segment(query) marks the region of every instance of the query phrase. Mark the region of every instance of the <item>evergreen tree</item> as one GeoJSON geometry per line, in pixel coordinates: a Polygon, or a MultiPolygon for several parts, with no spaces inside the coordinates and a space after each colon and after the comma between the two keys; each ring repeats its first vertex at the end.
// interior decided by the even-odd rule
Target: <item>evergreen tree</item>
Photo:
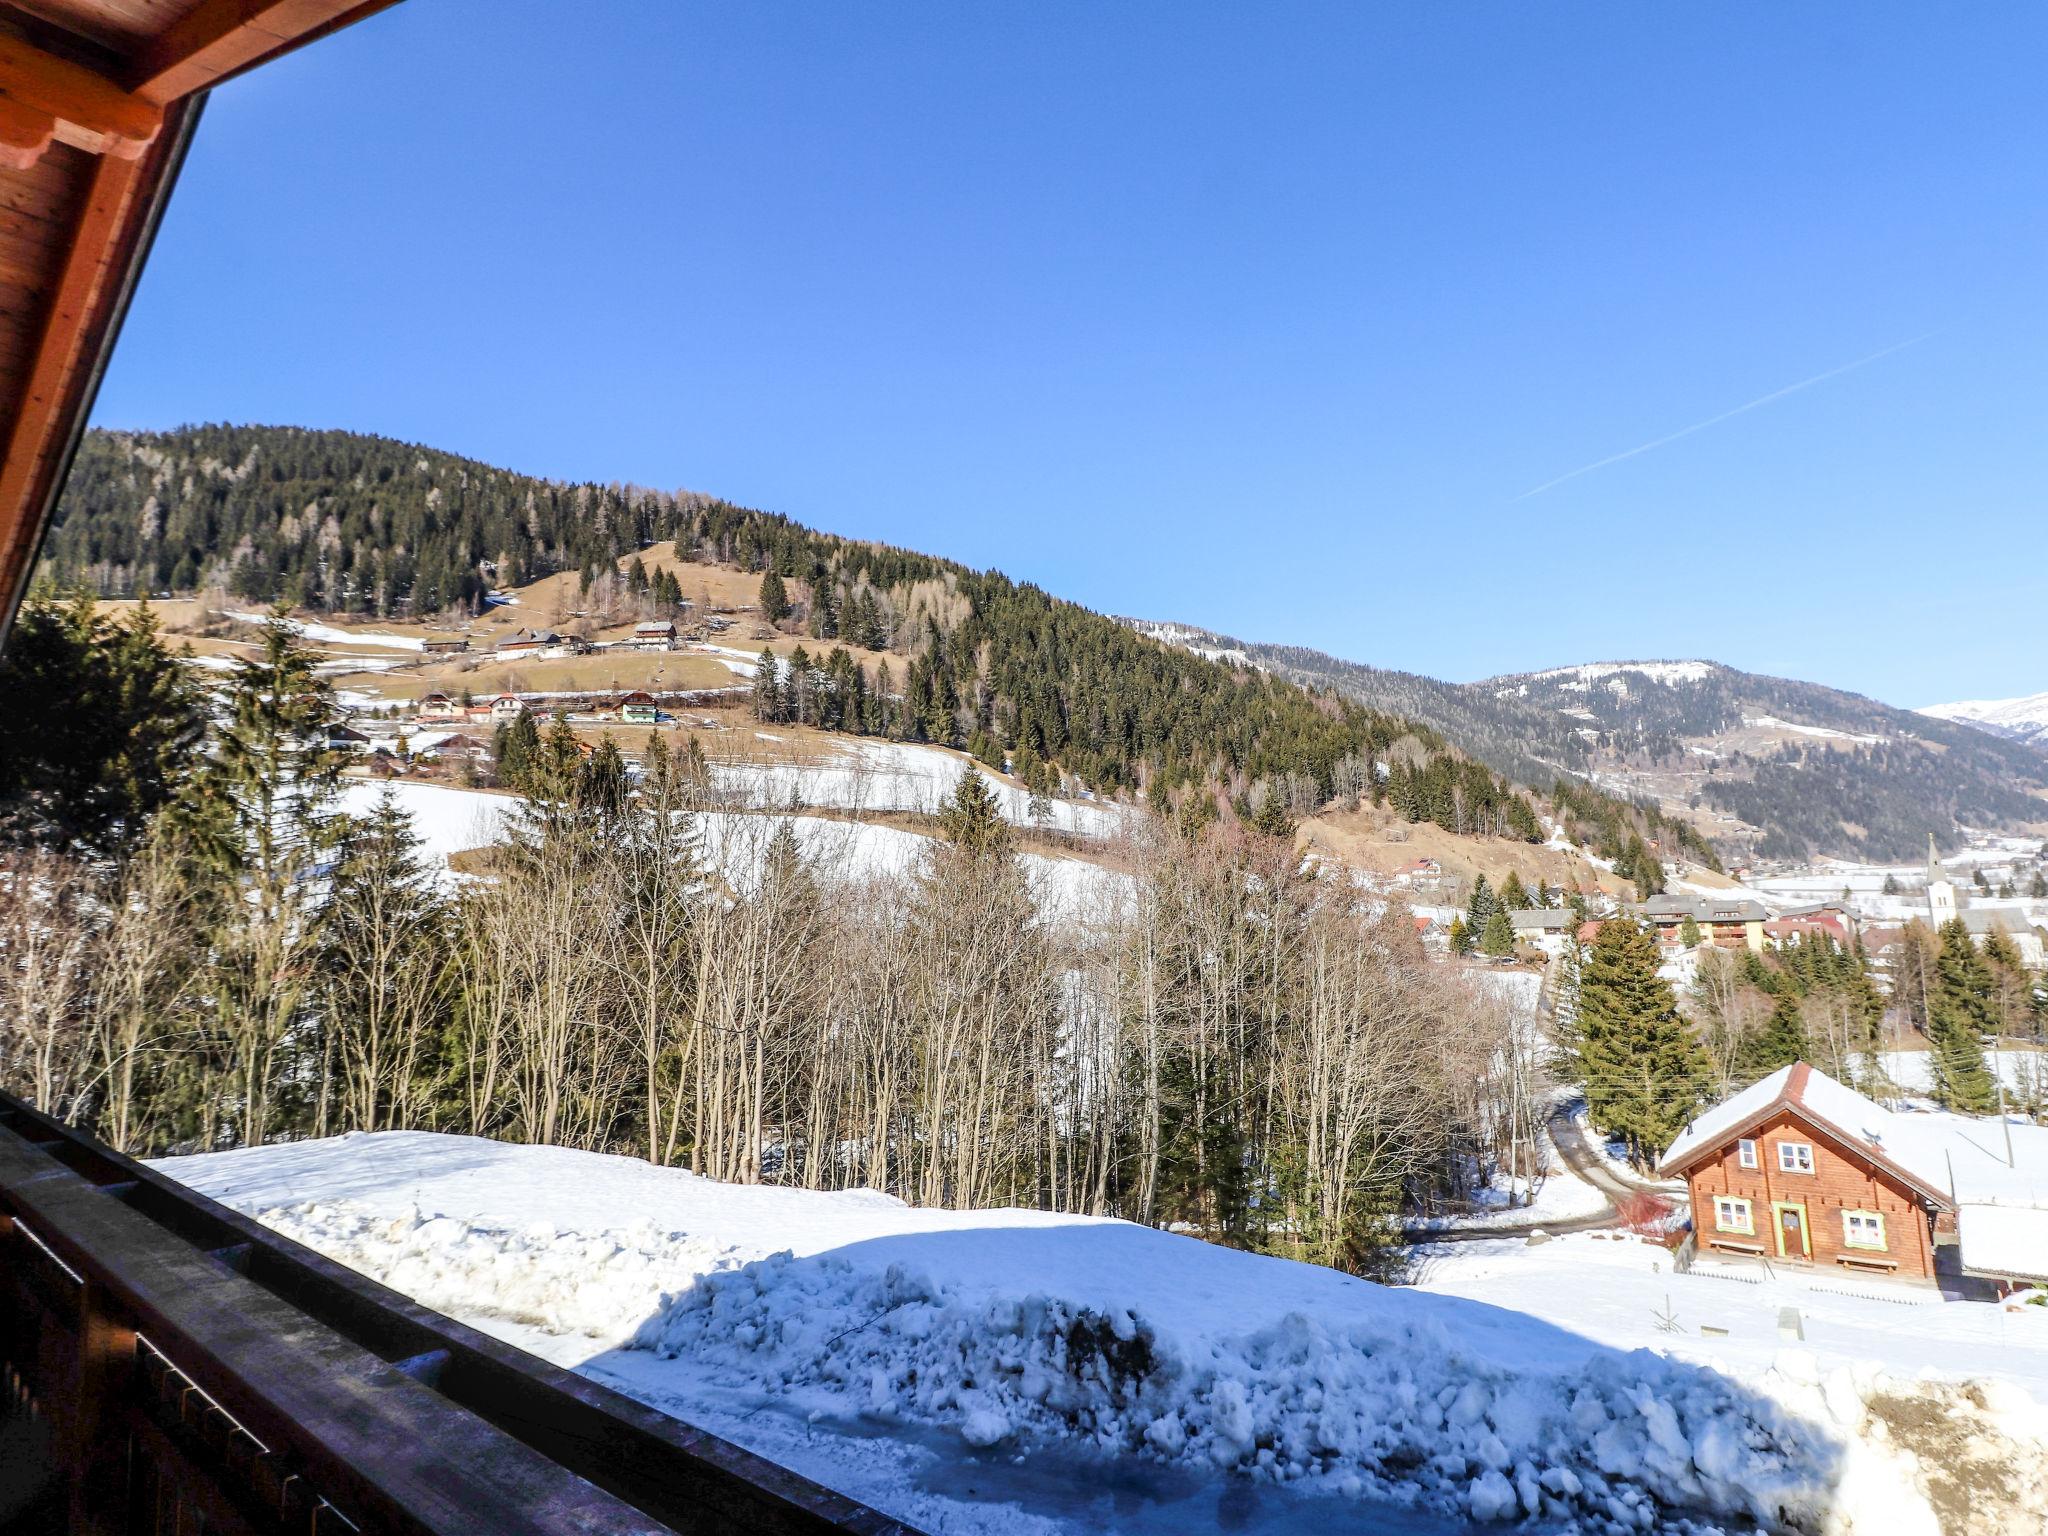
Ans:
{"type": "Polygon", "coordinates": [[[1585,1077],[1578,1018],[1582,975],[1585,956],[1584,948],[1574,933],[1569,936],[1556,964],[1551,981],[1551,1070],[1561,1081],[1583,1085],[1585,1077]]]}
{"type": "Polygon", "coordinates": [[[1895,873],[1887,873],[1882,886],[1882,893],[1888,895],[1899,895],[1902,889],[1895,873]]]}
{"type": "Polygon", "coordinates": [[[764,620],[772,626],[780,624],[790,613],[790,603],[783,577],[771,568],[762,578],[759,591],[759,604],[764,620]]]}
{"type": "Polygon", "coordinates": [[[1256,797],[1249,823],[1252,830],[1264,836],[1291,842],[1295,829],[1295,822],[1287,806],[1285,796],[1269,782],[1256,797]]]}
{"type": "Polygon", "coordinates": [[[964,766],[951,800],[940,811],[941,832],[947,842],[977,859],[1006,857],[1012,850],[1011,830],[1002,815],[994,792],[982,774],[970,764],[964,766]]]}
{"type": "Polygon", "coordinates": [[[221,905],[212,938],[211,1004],[223,1052],[236,1079],[233,1098],[240,1144],[260,1145],[280,1118],[289,1120],[298,1107],[294,1096],[318,1085],[318,1036],[304,1016],[318,976],[316,960],[324,941],[318,880],[349,830],[349,820],[333,811],[342,759],[325,744],[334,709],[330,686],[316,673],[317,656],[301,643],[295,627],[280,607],[263,623],[257,656],[237,663],[212,755],[194,776],[176,812],[179,833],[235,896],[221,905]],[[302,1068],[286,1064],[309,1047],[316,1055],[302,1068]]]}
{"type": "Polygon", "coordinates": [[[1483,872],[1476,877],[1471,894],[1466,915],[1467,926],[1475,933],[1483,933],[1488,919],[1495,909],[1496,899],[1483,872]]]}
{"type": "Polygon", "coordinates": [[[1462,916],[1454,915],[1448,931],[1448,940],[1450,952],[1455,955],[1464,956],[1472,953],[1474,946],[1472,931],[1462,916]]]}
{"type": "Polygon", "coordinates": [[[1702,934],[1694,915],[1688,911],[1683,918],[1679,931],[1679,939],[1682,946],[1688,949],[1697,948],[1702,941],[1702,934]]]}
{"type": "Polygon", "coordinates": [[[1623,1141],[1638,1164],[1646,1163],[1670,1143],[1697,1107],[1709,1069],[1705,1054],[1678,1013],[1670,985],[1657,975],[1659,957],[1653,932],[1629,918],[1619,918],[1603,923],[1586,959],[1579,984],[1578,1023],[1589,1113],[1596,1127],[1623,1141]]]}
{"type": "Polygon", "coordinates": [[[1513,955],[1515,946],[1513,930],[1507,911],[1504,907],[1497,906],[1487,918],[1480,942],[1481,951],[1491,957],[1508,957],[1513,955]]]}
{"type": "Polygon", "coordinates": [[[753,712],[757,720],[769,723],[781,721],[785,717],[786,699],[780,676],[780,664],[771,648],[765,647],[757,660],[752,687],[753,712]]]}
{"type": "Polygon", "coordinates": [[[1517,871],[1511,871],[1500,887],[1497,904],[1509,913],[1529,909],[1533,903],[1517,871]]]}
{"type": "Polygon", "coordinates": [[[530,712],[522,711],[511,723],[500,725],[494,733],[493,751],[499,785],[522,791],[527,787],[530,773],[539,755],[541,746],[537,724],[530,712]]]}
{"type": "Polygon", "coordinates": [[[151,815],[173,798],[197,757],[204,728],[204,701],[191,673],[165,647],[154,615],[145,602],[123,624],[97,614],[91,597],[60,603],[32,598],[22,607],[0,662],[0,697],[13,724],[0,728],[0,833],[77,847],[91,854],[115,857],[140,843],[151,815]]]}
{"type": "Polygon", "coordinates": [[[624,760],[611,734],[605,732],[590,755],[577,769],[575,797],[578,804],[607,819],[623,815],[627,802],[629,786],[624,760]]]}
{"type": "Polygon", "coordinates": [[[1996,1106],[1996,1086],[1985,1063],[1981,1039],[1997,1030],[1990,975],[1961,918],[1954,918],[1942,926],[1928,1021],[1933,1098],[1944,1107],[1967,1113],[1988,1113],[1996,1106]]]}
{"type": "Polygon", "coordinates": [[[1737,1069],[1752,1081],[1805,1058],[1808,1049],[1800,1003],[1788,989],[1777,1001],[1766,1022],[1742,1041],[1737,1054],[1737,1069]]]}

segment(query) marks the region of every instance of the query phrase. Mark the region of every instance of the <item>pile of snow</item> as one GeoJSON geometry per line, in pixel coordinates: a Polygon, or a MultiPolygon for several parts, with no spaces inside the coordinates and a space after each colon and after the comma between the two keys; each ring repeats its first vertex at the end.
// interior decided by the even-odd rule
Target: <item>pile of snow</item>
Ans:
{"type": "MultiPolygon", "coordinates": [[[[627,1158],[420,1133],[387,1133],[163,1161],[164,1171],[407,1293],[786,1460],[804,1464],[811,1441],[862,1420],[950,1437],[967,1452],[1069,1445],[1344,1497],[1386,1492],[1485,1521],[1535,1515],[1605,1532],[1645,1530],[1673,1512],[1817,1532],[1932,1530],[1907,1468],[1861,1431],[1882,1370],[1822,1372],[1803,1356],[1775,1362],[1748,1381],[1670,1353],[1608,1347],[1583,1329],[1458,1296],[1387,1289],[1329,1270],[1227,1249],[1128,1223],[1019,1210],[915,1210],[881,1194],[729,1187],[627,1158]]],[[[888,1509],[903,1493],[898,1463],[873,1450],[835,1463],[839,1485],[888,1509]]]]}

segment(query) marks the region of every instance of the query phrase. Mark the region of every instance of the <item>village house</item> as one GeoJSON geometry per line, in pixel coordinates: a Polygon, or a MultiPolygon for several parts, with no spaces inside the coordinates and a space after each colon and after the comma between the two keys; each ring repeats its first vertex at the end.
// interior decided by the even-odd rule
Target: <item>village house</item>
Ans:
{"type": "Polygon", "coordinates": [[[1961,1116],[1890,1111],[1802,1061],[1777,1071],[1694,1118],[1661,1159],[1658,1172],[1685,1180],[1698,1253],[1928,1281],[1949,1269],[2007,1284],[2048,1278],[2048,1128],[1973,1120],[1961,1116]],[[1937,1257],[1953,1247],[1954,1265],[1937,1257]],[[2028,1249],[2029,1233],[2044,1240],[2028,1249]]]}
{"type": "Polygon", "coordinates": [[[2029,923],[2024,912],[2013,908],[1969,907],[1959,914],[1975,945],[1980,948],[1995,934],[2002,934],[2014,949],[2022,966],[2038,971],[2048,964],[2048,956],[2040,931],[2029,923]]]}
{"type": "Polygon", "coordinates": [[[1735,899],[1686,895],[1662,895],[1649,898],[1638,908],[1640,917],[1654,928],[1659,941],[1677,943],[1686,918],[1691,916],[1704,942],[1727,950],[1746,946],[1760,954],[1765,946],[1764,926],[1770,915],[1760,903],[1748,898],[1735,899]]]}
{"type": "Polygon", "coordinates": [[[1433,858],[1419,857],[1402,865],[1394,874],[1395,882],[1416,890],[1437,890],[1443,882],[1443,871],[1440,862],[1433,858]]]}
{"type": "Polygon", "coordinates": [[[555,631],[523,628],[497,639],[494,652],[499,660],[516,657],[536,657],[549,647],[559,643],[561,637],[555,631]]]}
{"type": "Polygon", "coordinates": [[[341,722],[328,725],[325,734],[325,746],[330,751],[347,752],[353,754],[366,754],[372,750],[371,739],[367,734],[341,722]]]}
{"type": "Polygon", "coordinates": [[[497,696],[481,707],[489,719],[495,723],[511,724],[526,712],[526,706],[518,696],[510,693],[497,696]]]}
{"type": "Polygon", "coordinates": [[[627,644],[630,649],[648,651],[668,651],[673,649],[677,638],[676,626],[671,622],[663,620],[642,622],[635,625],[627,644]]]}
{"type": "Polygon", "coordinates": [[[1551,959],[1563,954],[1576,926],[1574,914],[1568,909],[1525,909],[1510,912],[1509,917],[1516,945],[1529,947],[1551,959]]]}
{"type": "Polygon", "coordinates": [[[1828,939],[1847,948],[1851,942],[1847,926],[1829,913],[1821,912],[1809,915],[1786,915],[1765,921],[1764,931],[1767,938],[1781,945],[1791,945],[1828,939]]]}
{"type": "Polygon", "coordinates": [[[469,650],[469,641],[462,637],[430,637],[423,640],[421,649],[424,654],[455,654],[464,653],[469,650]]]}
{"type": "Polygon", "coordinates": [[[430,692],[421,698],[415,710],[416,721],[423,723],[451,723],[463,721],[468,716],[469,710],[445,692],[430,692]]]}
{"type": "Polygon", "coordinates": [[[643,691],[637,691],[624,694],[617,702],[617,717],[625,723],[651,725],[657,723],[659,716],[658,704],[653,694],[643,691]]]}

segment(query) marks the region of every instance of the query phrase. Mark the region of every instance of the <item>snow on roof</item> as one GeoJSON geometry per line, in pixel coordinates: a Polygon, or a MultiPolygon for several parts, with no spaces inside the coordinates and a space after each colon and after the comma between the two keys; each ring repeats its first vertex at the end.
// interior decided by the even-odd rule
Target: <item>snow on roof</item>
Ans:
{"type": "Polygon", "coordinates": [[[1752,1084],[1695,1117],[1668,1149],[1660,1163],[1660,1170],[1676,1168],[1692,1155],[1716,1144],[1729,1132],[1786,1096],[1788,1083],[1794,1068],[1787,1066],[1752,1084]]]}
{"type": "Polygon", "coordinates": [[[2009,935],[2021,935],[2031,930],[2032,926],[2024,911],[2012,909],[1968,908],[1960,914],[1968,930],[1975,934],[2005,933],[2009,935]]]}
{"type": "Polygon", "coordinates": [[[1958,1212],[1958,1234],[1966,1269],[1974,1273],[2007,1278],[2048,1280],[2048,1209],[2001,1205],[1965,1204],[1958,1212]]]}
{"type": "Polygon", "coordinates": [[[1804,1062],[1782,1068],[1694,1118],[1660,1161],[1661,1170],[1676,1171],[1700,1152],[1720,1144],[1744,1124],[1781,1102],[1931,1191],[1961,1202],[2048,1209],[2048,1127],[1983,1119],[1942,1112],[1891,1111],[1804,1062]]]}
{"type": "Polygon", "coordinates": [[[1521,929],[1566,930],[1574,924],[1574,915],[1567,909],[1524,909],[1510,912],[1510,922],[1513,927],[1521,929]]]}

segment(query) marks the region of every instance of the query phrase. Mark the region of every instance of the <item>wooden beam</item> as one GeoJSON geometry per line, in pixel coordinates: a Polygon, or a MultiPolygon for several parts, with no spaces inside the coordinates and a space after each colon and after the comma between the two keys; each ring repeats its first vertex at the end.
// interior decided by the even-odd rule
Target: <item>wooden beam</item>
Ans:
{"type": "Polygon", "coordinates": [[[0,642],[5,636],[23,592],[64,472],[154,227],[154,221],[183,152],[200,103],[182,100],[166,114],[171,126],[139,161],[103,156],[90,162],[90,180],[36,330],[31,365],[15,399],[13,418],[4,422],[4,458],[0,458],[0,642]]]}
{"type": "Polygon", "coordinates": [[[54,140],[57,123],[53,117],[11,99],[0,97],[0,165],[14,171],[26,171],[34,167],[54,140]]]}
{"type": "Polygon", "coordinates": [[[212,86],[223,79],[288,50],[317,39],[394,4],[397,0],[204,0],[170,27],[138,56],[125,76],[132,93],[146,101],[162,103],[212,86]]]}
{"type": "Polygon", "coordinates": [[[0,91],[14,120],[6,141],[11,149],[18,148],[31,117],[48,118],[54,138],[89,152],[131,160],[139,158],[162,130],[162,105],[138,99],[95,71],[48,53],[19,38],[0,34],[0,91]]]}

